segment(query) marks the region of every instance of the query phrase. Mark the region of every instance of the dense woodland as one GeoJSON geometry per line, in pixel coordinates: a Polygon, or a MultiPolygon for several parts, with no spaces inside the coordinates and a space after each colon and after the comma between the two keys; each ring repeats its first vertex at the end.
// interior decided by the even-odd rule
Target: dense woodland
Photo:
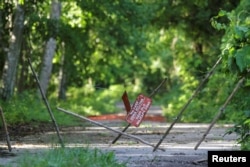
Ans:
{"type": "Polygon", "coordinates": [[[244,83],[234,97],[221,117],[222,121],[236,123],[235,129],[241,136],[242,140],[249,140],[250,118],[250,82],[249,78],[250,64],[250,0],[195,0],[191,1],[173,0],[47,0],[2,0],[0,4],[0,91],[1,103],[6,113],[13,111],[15,99],[26,99],[25,108],[22,104],[16,108],[23,109],[22,113],[27,112],[32,100],[35,96],[29,97],[33,94],[37,94],[37,86],[28,64],[28,59],[30,59],[40,81],[42,88],[50,100],[77,110],[81,109],[84,114],[92,112],[111,112],[116,110],[106,105],[118,102],[123,91],[127,90],[132,99],[139,93],[150,94],[163,79],[167,77],[167,83],[158,92],[155,103],[162,106],[167,117],[171,120],[192,94],[202,80],[206,76],[218,59],[222,59],[213,74],[195,98],[183,116],[181,121],[192,122],[209,122],[233,90],[239,80],[245,76],[244,83]],[[244,127],[242,131],[237,127],[244,127]]]}

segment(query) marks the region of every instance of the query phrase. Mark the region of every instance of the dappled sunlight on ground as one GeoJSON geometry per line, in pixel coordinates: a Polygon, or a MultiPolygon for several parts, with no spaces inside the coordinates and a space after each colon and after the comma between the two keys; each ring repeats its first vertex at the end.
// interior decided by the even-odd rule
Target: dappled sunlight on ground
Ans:
{"type": "MultiPolygon", "coordinates": [[[[236,150],[240,148],[236,143],[236,134],[228,135],[224,135],[227,129],[233,125],[216,125],[210,132],[197,150],[193,149],[209,125],[207,124],[187,124],[177,123],[172,130],[162,143],[160,147],[165,149],[165,152],[160,150],[153,152],[153,147],[145,145],[133,139],[129,139],[128,137],[121,137],[116,144],[110,145],[111,141],[118,135],[105,129],[106,128],[89,125],[85,127],[69,127],[61,128],[61,134],[66,147],[84,147],[97,148],[106,151],[114,151],[117,159],[121,162],[127,162],[129,167],[144,165],[150,163],[156,163],[159,167],[161,164],[176,163],[188,163],[192,167],[192,162],[201,158],[206,159],[208,150],[236,150]],[[137,161],[143,162],[142,164],[137,161]]],[[[13,151],[16,156],[6,157],[0,157],[0,164],[9,163],[13,162],[20,155],[26,152],[33,153],[41,152],[48,149],[59,147],[56,132],[47,132],[31,135],[15,138],[19,140],[11,140],[13,151]]],[[[170,124],[168,123],[155,122],[145,121],[138,128],[132,127],[127,130],[127,133],[134,135],[154,145],[158,142],[170,124]]],[[[126,124],[122,121],[102,121],[102,123],[114,129],[121,130],[126,124]]],[[[5,141],[0,141],[0,148],[7,148],[5,141]]]]}

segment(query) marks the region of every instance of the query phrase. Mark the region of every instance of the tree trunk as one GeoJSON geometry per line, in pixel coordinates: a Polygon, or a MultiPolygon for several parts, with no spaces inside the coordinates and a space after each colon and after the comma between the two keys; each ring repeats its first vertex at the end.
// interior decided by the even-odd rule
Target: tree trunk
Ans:
{"type": "Polygon", "coordinates": [[[45,94],[47,91],[47,90],[49,82],[52,69],[52,59],[53,59],[56,47],[56,40],[54,38],[50,38],[46,44],[44,57],[43,62],[42,68],[40,76],[40,81],[41,87],[45,94]]]}
{"type": "Polygon", "coordinates": [[[9,48],[6,60],[4,67],[3,76],[3,89],[1,93],[3,99],[6,100],[7,100],[13,95],[14,91],[16,77],[17,69],[18,62],[21,48],[22,40],[22,36],[24,24],[24,12],[21,6],[19,5],[17,5],[15,12],[15,17],[13,25],[13,30],[11,34],[10,35],[10,41],[9,48]]]}
{"type": "Polygon", "coordinates": [[[3,17],[3,10],[0,10],[0,61],[1,59],[0,64],[0,76],[2,76],[2,73],[4,65],[5,60],[4,55],[4,44],[5,42],[3,36],[4,36],[4,32],[3,29],[4,31],[4,26],[2,25],[4,25],[2,17],[3,17]]]}
{"type": "MultiPolygon", "coordinates": [[[[46,44],[45,51],[43,59],[42,67],[39,80],[40,80],[41,87],[45,94],[47,91],[47,89],[48,87],[53,65],[52,62],[55,53],[56,47],[56,41],[55,37],[50,37],[46,44]]],[[[52,1],[50,19],[55,23],[53,24],[57,24],[58,21],[60,16],[60,11],[61,7],[60,2],[56,1],[58,0],[54,0],[52,1]]],[[[55,27],[57,27],[56,25],[55,27]]]]}
{"type": "MultiPolygon", "coordinates": [[[[58,99],[65,100],[66,100],[67,97],[66,96],[66,72],[65,68],[66,70],[65,66],[67,62],[65,60],[65,53],[63,50],[61,60],[61,64],[59,74],[59,81],[60,85],[59,83],[58,99]]],[[[66,49],[65,48],[63,43],[62,46],[62,50],[66,49]]]]}
{"type": "MultiPolygon", "coordinates": [[[[29,85],[33,85],[31,84],[32,82],[29,77],[29,72],[28,74],[29,70],[28,65],[25,59],[25,57],[29,57],[25,54],[28,54],[23,52],[20,54],[19,63],[19,64],[21,67],[19,70],[19,75],[17,77],[17,83],[16,88],[17,86],[17,92],[20,93],[24,91],[25,90],[27,90],[28,86],[29,85]]],[[[22,47],[23,46],[22,50],[29,51],[29,48],[26,47],[26,43],[24,39],[22,47]]]]}
{"type": "Polygon", "coordinates": [[[58,99],[65,100],[67,99],[66,92],[67,88],[66,83],[66,75],[63,69],[61,69],[60,72],[61,73],[60,76],[60,82],[58,95],[58,99]]]}

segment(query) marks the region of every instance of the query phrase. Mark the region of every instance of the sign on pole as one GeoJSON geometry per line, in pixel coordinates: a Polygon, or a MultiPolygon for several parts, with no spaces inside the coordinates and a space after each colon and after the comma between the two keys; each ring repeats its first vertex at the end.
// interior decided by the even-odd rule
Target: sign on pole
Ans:
{"type": "Polygon", "coordinates": [[[132,125],[138,127],[142,121],[144,117],[149,109],[152,103],[152,102],[151,98],[145,96],[141,94],[137,97],[137,98],[132,107],[130,112],[127,114],[126,121],[132,125]]]}

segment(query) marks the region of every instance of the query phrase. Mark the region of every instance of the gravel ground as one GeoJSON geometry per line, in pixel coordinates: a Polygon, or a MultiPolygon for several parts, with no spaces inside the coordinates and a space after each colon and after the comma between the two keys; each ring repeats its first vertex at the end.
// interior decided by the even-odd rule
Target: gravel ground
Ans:
{"type": "MultiPolygon", "coordinates": [[[[84,127],[73,127],[61,128],[61,134],[67,147],[80,147],[89,146],[93,148],[98,148],[104,151],[114,151],[116,155],[117,160],[121,162],[126,162],[128,167],[178,167],[194,167],[207,166],[207,150],[236,150],[240,148],[236,143],[236,135],[234,134],[224,136],[225,132],[232,125],[217,125],[212,129],[198,149],[197,151],[193,149],[206,130],[209,125],[207,124],[184,124],[180,123],[176,124],[162,143],[160,147],[165,149],[165,151],[158,150],[153,153],[153,147],[143,144],[133,139],[130,139],[126,137],[121,137],[116,144],[110,145],[111,141],[118,135],[101,127],[94,126],[85,122],[84,127]]],[[[43,151],[50,148],[57,139],[56,133],[48,131],[50,132],[39,132],[39,133],[16,137],[11,139],[12,147],[13,149],[12,154],[5,154],[7,146],[5,141],[0,138],[0,166],[10,165],[17,166],[15,161],[22,153],[26,152],[35,153],[43,151]]],[[[169,126],[169,123],[148,122],[143,122],[139,128],[132,127],[127,130],[127,133],[134,135],[154,145],[158,142],[169,126]]],[[[99,121],[113,129],[121,130],[125,125],[124,121],[120,120],[115,120],[111,121],[99,121]]]]}

